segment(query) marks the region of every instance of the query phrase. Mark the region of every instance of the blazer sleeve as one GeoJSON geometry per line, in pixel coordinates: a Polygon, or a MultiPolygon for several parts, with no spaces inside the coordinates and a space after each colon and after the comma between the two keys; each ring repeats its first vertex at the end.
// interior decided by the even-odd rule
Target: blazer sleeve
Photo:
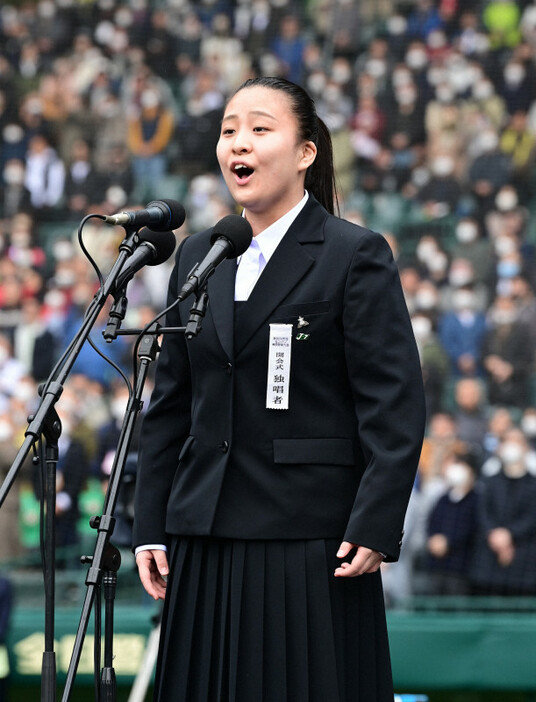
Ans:
{"type": "MultiPolygon", "coordinates": [[[[191,390],[190,369],[185,336],[180,331],[163,335],[162,345],[156,368],[155,383],[148,411],[144,417],[141,428],[135,496],[135,513],[133,531],[133,547],[151,543],[166,544],[166,532],[165,527],[167,502],[178,463],[181,449],[189,433],[191,420],[191,390]]],[[[167,305],[171,305],[178,298],[178,266],[177,262],[171,274],[168,290],[167,305]]],[[[177,304],[166,316],[166,326],[180,326],[181,322],[177,304]]],[[[182,243],[176,256],[178,262],[182,243]]]]}
{"type": "Polygon", "coordinates": [[[346,361],[359,429],[359,437],[366,466],[347,525],[345,540],[385,553],[389,562],[398,559],[402,539],[404,518],[414,481],[420,455],[424,431],[425,415],[424,395],[420,362],[409,315],[404,299],[397,268],[386,240],[380,235],[367,230],[355,249],[347,277],[343,313],[346,361]]]}

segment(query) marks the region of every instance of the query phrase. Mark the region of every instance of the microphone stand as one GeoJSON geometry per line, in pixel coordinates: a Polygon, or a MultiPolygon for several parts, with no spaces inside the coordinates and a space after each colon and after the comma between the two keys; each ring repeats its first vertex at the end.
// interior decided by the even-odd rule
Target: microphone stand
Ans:
{"type": "MultiPolygon", "coordinates": [[[[118,335],[143,335],[138,348],[139,365],[136,384],[126,410],[111,471],[103,508],[103,514],[90,519],[90,526],[98,531],[93,556],[83,556],[82,561],[91,565],[86,578],[87,588],[61,702],[68,702],[72,690],[95,597],[102,580],[105,588],[105,638],[104,663],[97,692],[98,698],[104,702],[115,702],[117,693],[115,671],[113,667],[113,622],[115,590],[121,560],[119,550],[109,542],[115,525],[114,512],[118,497],[121,480],[137,416],[142,408],[142,394],[150,364],[154,361],[159,350],[158,338],[159,334],[183,332],[189,340],[201,332],[201,320],[205,314],[209,299],[205,284],[196,294],[196,301],[191,309],[187,327],[162,327],[155,322],[146,330],[133,329],[121,330],[118,324],[104,332],[106,340],[110,341],[118,335]]],[[[99,645],[96,626],[95,645],[99,645]]]]}
{"type": "Polygon", "coordinates": [[[45,642],[46,649],[43,656],[42,675],[41,702],[55,702],[55,684],[56,670],[54,649],[54,620],[53,616],[55,591],[54,557],[55,537],[55,468],[57,461],[57,442],[61,432],[61,424],[54,408],[63,391],[63,386],[108,297],[114,290],[117,279],[125,262],[132,253],[139,242],[138,232],[127,231],[127,235],[119,247],[119,254],[105,282],[94,298],[87,311],[79,331],[71,343],[64,361],[58,370],[52,371],[51,375],[41,389],[41,399],[35,414],[29,417],[29,424],[25,434],[25,438],[0,488],[0,508],[34,444],[43,434],[47,442],[46,457],[47,464],[46,495],[47,502],[45,575],[45,642]]]}

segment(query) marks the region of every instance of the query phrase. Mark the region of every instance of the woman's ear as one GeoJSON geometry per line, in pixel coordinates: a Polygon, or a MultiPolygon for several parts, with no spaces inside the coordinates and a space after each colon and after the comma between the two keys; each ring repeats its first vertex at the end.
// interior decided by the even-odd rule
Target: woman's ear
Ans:
{"type": "Polygon", "coordinates": [[[317,148],[313,141],[305,141],[302,147],[302,154],[299,166],[299,171],[306,170],[311,166],[315,159],[317,154],[317,148]]]}

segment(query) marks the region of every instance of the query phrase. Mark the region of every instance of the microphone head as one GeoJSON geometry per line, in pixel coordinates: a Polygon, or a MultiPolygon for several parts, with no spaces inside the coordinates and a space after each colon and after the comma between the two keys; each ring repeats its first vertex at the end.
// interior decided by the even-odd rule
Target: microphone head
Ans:
{"type": "Polygon", "coordinates": [[[214,226],[210,241],[213,245],[218,238],[223,237],[231,243],[233,250],[231,254],[227,258],[235,258],[243,254],[248,248],[252,240],[252,228],[248,221],[242,216],[231,214],[223,218],[214,226]]]}
{"type": "Polygon", "coordinates": [[[153,231],[165,231],[179,228],[184,223],[186,216],[184,208],[178,201],[171,199],[163,199],[161,200],[153,201],[147,204],[146,209],[148,209],[152,207],[160,209],[165,215],[165,221],[150,226],[153,231]]]}
{"type": "Polygon", "coordinates": [[[157,232],[145,227],[139,231],[138,235],[141,242],[146,242],[152,245],[155,251],[154,258],[146,265],[158,265],[168,260],[175,250],[176,244],[176,239],[173,231],[157,232]]]}

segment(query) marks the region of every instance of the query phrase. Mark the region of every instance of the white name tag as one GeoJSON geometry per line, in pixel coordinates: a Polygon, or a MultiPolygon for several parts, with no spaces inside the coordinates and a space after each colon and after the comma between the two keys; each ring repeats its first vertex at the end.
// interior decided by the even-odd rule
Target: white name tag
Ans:
{"type": "Polygon", "coordinates": [[[270,409],[287,410],[289,405],[289,390],[292,336],[293,324],[270,324],[269,352],[266,403],[266,408],[270,409]]]}

